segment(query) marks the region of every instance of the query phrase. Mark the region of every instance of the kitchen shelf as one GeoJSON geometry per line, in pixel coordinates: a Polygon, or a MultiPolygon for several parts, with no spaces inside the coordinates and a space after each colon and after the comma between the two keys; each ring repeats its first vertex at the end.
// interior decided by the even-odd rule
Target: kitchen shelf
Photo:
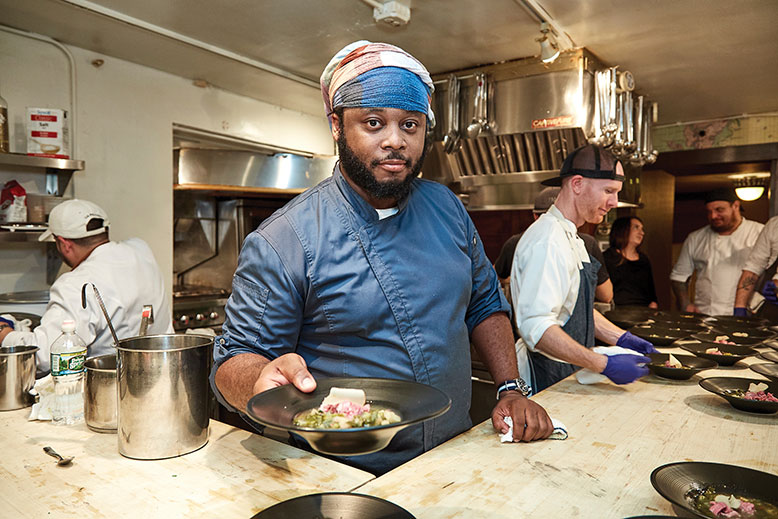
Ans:
{"type": "Polygon", "coordinates": [[[15,153],[0,153],[0,165],[8,165],[28,167],[69,171],[83,170],[85,166],[84,161],[78,160],[33,156],[15,153]]]}
{"type": "Polygon", "coordinates": [[[5,243],[12,242],[38,242],[38,238],[43,232],[29,232],[23,231],[9,232],[11,231],[0,230],[0,243],[5,242],[5,243]]]}

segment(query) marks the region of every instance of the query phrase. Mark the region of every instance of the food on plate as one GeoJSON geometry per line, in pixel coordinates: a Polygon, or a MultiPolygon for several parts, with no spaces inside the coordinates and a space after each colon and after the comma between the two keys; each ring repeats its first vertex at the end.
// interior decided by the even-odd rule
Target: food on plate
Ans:
{"type": "Polygon", "coordinates": [[[714,341],[716,343],[732,345],[734,345],[737,343],[728,340],[730,336],[726,335],[721,335],[716,337],[714,341]]]}
{"type": "Polygon", "coordinates": [[[671,354],[670,353],[669,358],[669,359],[664,362],[664,367],[671,368],[682,368],[683,366],[681,362],[675,357],[671,354]]]}
{"type": "Polygon", "coordinates": [[[736,397],[751,400],[773,402],[778,402],[778,399],[771,393],[766,391],[769,385],[762,383],[750,383],[748,390],[736,389],[738,390],[728,390],[727,393],[736,397]]]}
{"type": "Polygon", "coordinates": [[[719,348],[712,347],[714,348],[709,348],[705,350],[705,354],[720,355],[733,356],[733,354],[728,352],[723,352],[718,349],[719,348]]]}
{"type": "Polygon", "coordinates": [[[294,426],[324,429],[348,429],[386,425],[399,422],[401,418],[398,414],[389,409],[372,406],[366,402],[364,390],[333,387],[324,399],[319,407],[298,413],[293,420],[294,426]]]}
{"type": "Polygon", "coordinates": [[[722,493],[711,485],[702,489],[693,491],[692,501],[695,508],[699,511],[713,518],[740,519],[755,519],[778,518],[778,507],[761,499],[728,493],[722,493]]]}
{"type": "Polygon", "coordinates": [[[742,332],[733,332],[733,334],[732,335],[736,337],[748,337],[748,333],[742,332]]]}

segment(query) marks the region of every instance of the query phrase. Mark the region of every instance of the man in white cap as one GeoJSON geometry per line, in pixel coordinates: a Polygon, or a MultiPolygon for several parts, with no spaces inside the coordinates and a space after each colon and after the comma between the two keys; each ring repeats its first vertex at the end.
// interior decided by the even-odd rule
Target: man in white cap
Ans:
{"type": "Polygon", "coordinates": [[[89,201],[75,199],[60,203],[51,211],[47,231],[40,236],[39,241],[54,241],[59,255],[72,270],[61,275],[50,287],[50,299],[40,325],[31,331],[14,331],[9,327],[0,330],[0,343],[4,347],[22,345],[35,345],[40,348],[37,354],[38,371],[48,371],[50,364],[50,345],[61,333],[62,320],[75,320],[76,332],[88,345],[88,357],[114,352],[114,344],[106,321],[90,286],[86,293],[86,309],[82,305],[82,289],[86,283],[92,283],[98,288],[119,339],[136,336],[140,328],[143,305],[152,305],[154,322],[149,327],[149,334],[172,333],[172,325],[169,307],[160,270],[148,245],[138,237],[121,242],[109,241],[109,218],[102,208],[89,201]]]}

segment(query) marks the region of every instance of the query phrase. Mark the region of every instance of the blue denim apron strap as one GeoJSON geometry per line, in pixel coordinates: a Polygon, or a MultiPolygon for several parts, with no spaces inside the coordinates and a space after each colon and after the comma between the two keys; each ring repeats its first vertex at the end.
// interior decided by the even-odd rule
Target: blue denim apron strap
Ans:
{"type": "MultiPolygon", "coordinates": [[[[601,265],[599,261],[590,255],[590,263],[583,263],[583,268],[579,271],[580,277],[578,294],[573,311],[568,320],[562,328],[570,337],[587,348],[591,348],[595,345],[594,324],[593,312],[597,273],[601,265]]],[[[541,353],[530,351],[530,361],[532,372],[533,393],[535,394],[576,372],[580,367],[571,364],[550,359],[541,353]]]]}

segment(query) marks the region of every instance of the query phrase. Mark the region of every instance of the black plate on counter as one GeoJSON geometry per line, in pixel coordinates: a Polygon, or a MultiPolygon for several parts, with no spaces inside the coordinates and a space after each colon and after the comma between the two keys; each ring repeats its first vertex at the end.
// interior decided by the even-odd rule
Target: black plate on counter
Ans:
{"type": "Polygon", "coordinates": [[[301,436],[318,452],[339,456],[369,454],[385,448],[397,432],[410,425],[432,419],[445,413],[451,407],[451,399],[441,391],[433,387],[416,382],[392,379],[351,377],[347,378],[326,378],[317,380],[317,387],[312,393],[304,393],[290,384],[271,389],[253,396],[248,402],[247,413],[250,418],[262,425],[295,433],[301,436]],[[320,429],[295,426],[293,420],[297,414],[318,407],[333,387],[360,389],[364,390],[367,403],[393,410],[400,416],[401,422],[379,426],[343,429],[320,429]]]}
{"type": "Polygon", "coordinates": [[[702,358],[711,360],[722,366],[732,366],[737,362],[749,356],[759,353],[752,348],[745,346],[737,346],[707,342],[699,342],[697,343],[680,344],[681,348],[694,354],[702,358]],[[711,353],[705,353],[706,349],[716,348],[720,351],[729,355],[719,355],[711,353]]]}
{"type": "Polygon", "coordinates": [[[746,346],[746,347],[761,343],[763,339],[750,339],[747,337],[740,337],[729,334],[713,331],[707,332],[700,332],[691,335],[691,338],[704,342],[726,345],[726,343],[720,343],[716,342],[716,338],[724,337],[727,341],[732,342],[737,346],[746,346]]]}
{"type": "Polygon", "coordinates": [[[698,323],[702,323],[706,319],[710,317],[706,314],[690,312],[670,311],[657,311],[653,318],[656,322],[675,322],[698,323]]]}
{"type": "Polygon", "coordinates": [[[698,495],[700,490],[711,487],[722,494],[736,494],[746,498],[759,499],[765,502],[778,506],[778,476],[753,469],[732,465],[704,462],[675,462],[658,467],[651,473],[650,480],[652,485],[661,496],[686,511],[698,517],[708,518],[714,516],[701,513],[694,505],[694,498],[698,495]]]}
{"type": "Polygon", "coordinates": [[[690,378],[695,374],[706,369],[712,369],[718,367],[717,363],[711,360],[704,359],[689,355],[673,354],[673,356],[684,366],[680,368],[667,367],[663,364],[669,360],[670,355],[663,353],[652,353],[647,355],[652,361],[646,366],[656,375],[665,378],[677,380],[685,380],[690,378]]]}
{"type": "Polygon", "coordinates": [[[626,306],[624,307],[617,307],[616,309],[605,312],[604,315],[608,320],[620,327],[626,329],[641,323],[645,323],[647,320],[655,315],[657,311],[646,307],[638,307],[626,306]]]}
{"type": "Polygon", "coordinates": [[[769,320],[757,317],[750,316],[742,317],[730,315],[720,315],[716,316],[711,316],[705,320],[713,325],[718,324],[724,326],[743,326],[747,328],[759,328],[767,326],[771,323],[769,320]]]}
{"type": "Polygon", "coordinates": [[[762,413],[773,413],[778,412],[778,402],[774,402],[751,400],[736,396],[730,392],[734,390],[741,390],[746,391],[751,383],[764,383],[769,386],[765,391],[770,393],[778,397],[778,382],[751,379],[728,377],[713,377],[701,380],[699,384],[702,388],[721,397],[726,399],[734,408],[747,412],[762,413]]]}
{"type": "Polygon", "coordinates": [[[657,324],[652,325],[640,325],[632,327],[629,331],[635,335],[644,339],[656,346],[671,346],[675,341],[689,337],[692,334],[683,330],[670,328],[657,324]]]}
{"type": "Polygon", "coordinates": [[[766,352],[761,352],[758,356],[765,360],[767,360],[773,362],[778,363],[778,352],[768,351],[766,352]]]}
{"type": "Polygon", "coordinates": [[[751,370],[762,375],[766,377],[772,381],[778,381],[778,364],[772,363],[759,363],[755,364],[751,364],[749,367],[751,370]]]}
{"type": "Polygon", "coordinates": [[[775,337],[776,333],[767,329],[751,328],[744,326],[721,326],[714,323],[710,333],[718,333],[726,335],[732,338],[728,339],[740,343],[754,345],[775,337]]]}
{"type": "Polygon", "coordinates": [[[254,515],[251,519],[322,519],[327,518],[350,519],[416,519],[408,511],[388,501],[372,496],[361,494],[332,492],[334,493],[320,493],[307,495],[287,500],[272,506],[254,515]]]}

